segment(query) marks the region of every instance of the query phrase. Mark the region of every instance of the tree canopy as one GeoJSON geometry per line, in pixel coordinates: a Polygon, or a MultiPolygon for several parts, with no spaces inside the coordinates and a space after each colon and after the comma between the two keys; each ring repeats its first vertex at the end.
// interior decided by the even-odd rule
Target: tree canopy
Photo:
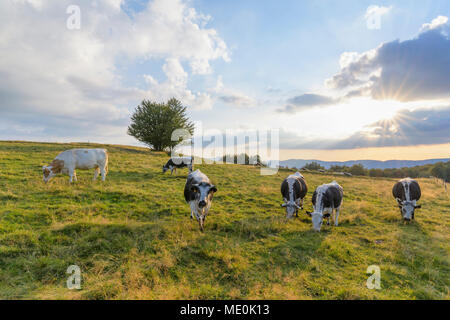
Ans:
{"type": "Polygon", "coordinates": [[[172,133],[177,129],[185,129],[192,135],[194,131],[194,124],[188,118],[186,114],[186,107],[182,105],[179,100],[173,98],[164,103],[159,103],[147,100],[143,100],[139,106],[135,110],[131,118],[131,123],[128,128],[128,134],[134,137],[156,151],[165,151],[170,150],[180,142],[178,141],[172,141],[172,133]]]}

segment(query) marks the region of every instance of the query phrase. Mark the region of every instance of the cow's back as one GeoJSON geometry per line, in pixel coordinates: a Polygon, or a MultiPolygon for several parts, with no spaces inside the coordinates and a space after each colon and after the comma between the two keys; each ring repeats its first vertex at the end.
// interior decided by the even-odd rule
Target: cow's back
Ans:
{"type": "Polygon", "coordinates": [[[343,191],[342,187],[337,184],[330,184],[326,185],[323,185],[316,189],[313,194],[312,198],[312,202],[314,207],[316,206],[317,197],[319,192],[322,193],[321,201],[323,202],[323,207],[325,208],[330,207],[337,208],[341,205],[343,197],[343,191]],[[318,189],[322,187],[324,189],[318,189]]]}
{"type": "Polygon", "coordinates": [[[298,176],[294,175],[290,175],[282,182],[281,187],[281,193],[283,197],[290,200],[294,200],[299,198],[302,199],[304,198],[307,192],[307,187],[306,183],[304,179],[298,176]],[[292,188],[294,199],[289,199],[290,190],[289,185],[292,184],[292,188]]]}
{"type": "Polygon", "coordinates": [[[184,190],[184,195],[186,202],[190,201],[195,200],[194,194],[191,190],[192,185],[195,184],[199,184],[202,182],[210,183],[210,182],[209,178],[198,169],[196,171],[189,173],[188,177],[187,178],[184,190]]]}
{"type": "Polygon", "coordinates": [[[71,149],[63,152],[59,154],[56,158],[65,162],[64,167],[72,166],[79,169],[88,169],[104,165],[106,165],[108,160],[107,149],[71,149]]]}
{"type": "Polygon", "coordinates": [[[418,201],[420,199],[421,195],[421,190],[419,185],[418,182],[412,179],[403,179],[396,183],[393,188],[392,192],[394,197],[397,198],[401,199],[403,201],[408,200],[406,197],[405,187],[409,186],[410,201],[414,200],[418,201]]]}

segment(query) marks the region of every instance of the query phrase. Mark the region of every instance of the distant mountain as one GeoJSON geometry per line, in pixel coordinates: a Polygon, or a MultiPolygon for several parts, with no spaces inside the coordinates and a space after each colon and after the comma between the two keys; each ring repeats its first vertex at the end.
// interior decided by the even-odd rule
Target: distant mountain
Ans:
{"type": "Polygon", "coordinates": [[[430,164],[434,164],[440,162],[446,162],[450,161],[448,157],[447,159],[436,159],[420,160],[416,161],[412,160],[390,160],[386,161],[368,160],[356,160],[339,162],[337,161],[327,161],[313,160],[293,159],[280,161],[280,166],[291,168],[293,167],[297,168],[301,168],[307,164],[312,162],[316,162],[327,169],[334,165],[345,166],[351,166],[355,164],[362,164],[365,168],[370,169],[378,169],[399,168],[420,166],[430,164]]]}

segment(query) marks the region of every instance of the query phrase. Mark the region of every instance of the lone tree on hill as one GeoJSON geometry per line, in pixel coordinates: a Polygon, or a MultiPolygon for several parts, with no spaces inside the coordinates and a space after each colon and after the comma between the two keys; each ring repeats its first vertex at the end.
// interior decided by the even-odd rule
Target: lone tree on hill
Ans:
{"type": "Polygon", "coordinates": [[[147,100],[143,100],[139,106],[135,110],[131,118],[131,123],[128,129],[128,134],[134,137],[156,151],[164,151],[171,149],[179,143],[179,141],[172,141],[172,132],[177,129],[186,129],[192,135],[194,131],[194,124],[188,118],[186,114],[186,107],[182,105],[179,100],[173,98],[164,103],[159,103],[147,100]]]}

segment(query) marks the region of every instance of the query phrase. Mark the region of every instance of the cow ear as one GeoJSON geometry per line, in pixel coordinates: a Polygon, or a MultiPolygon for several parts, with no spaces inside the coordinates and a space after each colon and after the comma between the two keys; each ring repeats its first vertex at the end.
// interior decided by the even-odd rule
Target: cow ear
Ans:
{"type": "Polygon", "coordinates": [[[417,205],[416,204],[415,209],[421,209],[422,206],[421,205],[417,205]]]}
{"type": "Polygon", "coordinates": [[[216,191],[217,193],[217,189],[215,185],[212,185],[210,188],[210,193],[211,191],[215,193],[216,191]]]}
{"type": "Polygon", "coordinates": [[[304,212],[311,217],[312,216],[312,212],[306,211],[304,212]]]}

